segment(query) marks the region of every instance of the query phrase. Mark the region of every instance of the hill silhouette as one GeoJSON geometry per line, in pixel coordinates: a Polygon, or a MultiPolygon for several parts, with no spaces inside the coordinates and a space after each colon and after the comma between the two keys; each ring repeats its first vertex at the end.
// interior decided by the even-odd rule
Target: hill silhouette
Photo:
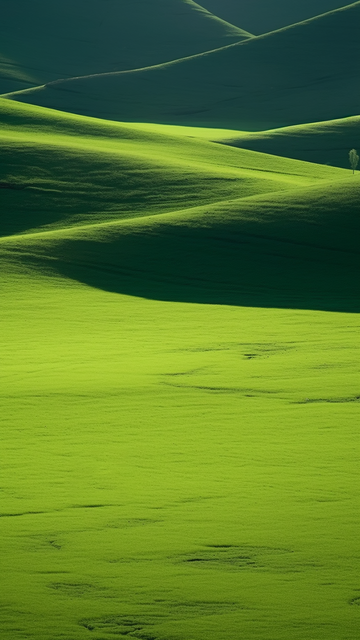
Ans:
{"type": "Polygon", "coordinates": [[[200,0],[200,4],[213,13],[235,25],[239,25],[257,35],[263,34],[310,18],[350,4],[347,0],[290,0],[248,0],[207,0],[200,0]]]}
{"type": "Polygon", "coordinates": [[[2,4],[0,28],[0,93],[37,85],[61,78],[141,67],[164,62],[242,40],[249,35],[240,29],[231,25],[212,15],[194,2],[182,0],[131,0],[131,2],[107,1],[105,11],[103,0],[77,1],[64,0],[60,3],[50,3],[45,0],[14,0],[2,4]]]}
{"type": "Polygon", "coordinates": [[[356,25],[360,19],[360,1],[350,6],[275,32],[203,54],[142,70],[100,75],[51,83],[41,88],[14,95],[15,99],[71,112],[116,120],[233,128],[243,130],[259,130],[357,115],[360,107],[360,89],[357,82],[360,45],[356,25]]]}

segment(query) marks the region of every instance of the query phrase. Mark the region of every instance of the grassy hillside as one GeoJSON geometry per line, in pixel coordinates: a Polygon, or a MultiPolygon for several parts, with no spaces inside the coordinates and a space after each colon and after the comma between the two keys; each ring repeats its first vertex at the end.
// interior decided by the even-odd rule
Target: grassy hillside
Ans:
{"type": "Polygon", "coordinates": [[[347,0],[291,0],[291,3],[287,0],[240,0],[201,0],[200,4],[211,12],[235,25],[240,25],[257,35],[285,27],[290,25],[350,4],[347,0]]]}
{"type": "Polygon", "coordinates": [[[113,637],[150,640],[275,640],[357,640],[360,614],[357,552],[360,508],[357,488],[359,401],[358,352],[359,316],[354,313],[325,313],[317,309],[358,310],[358,176],[352,181],[342,169],[297,162],[209,142],[224,132],[203,132],[203,138],[190,138],[188,129],[108,123],[2,101],[2,147],[10,153],[11,171],[0,179],[24,189],[2,188],[1,274],[1,499],[0,518],[2,586],[1,635],[8,640],[109,640],[113,637]]]}
{"type": "Polygon", "coordinates": [[[232,305],[316,309],[331,311],[359,312],[360,288],[357,275],[360,267],[360,258],[357,239],[359,230],[358,207],[359,183],[359,179],[342,181],[336,188],[328,182],[322,187],[293,192],[281,196],[277,193],[259,197],[250,197],[202,207],[128,221],[91,224],[70,229],[16,237],[5,244],[35,262],[92,286],[110,291],[154,299],[232,305]]]}
{"type": "Polygon", "coordinates": [[[325,167],[312,167],[306,164],[234,149],[178,133],[176,128],[108,123],[4,100],[0,100],[0,108],[2,161],[0,169],[1,198],[7,214],[0,220],[0,235],[7,235],[49,225],[64,226],[116,220],[130,217],[176,211],[191,207],[310,185],[322,180],[332,180],[343,175],[341,171],[325,167]]]}
{"type": "Polygon", "coordinates": [[[105,10],[103,0],[81,0],[50,3],[46,0],[14,0],[3,3],[1,10],[0,33],[0,93],[36,85],[62,78],[142,67],[163,62],[242,40],[249,35],[217,18],[190,0],[133,0],[129,1],[107,0],[105,10]]]}
{"type": "Polygon", "coordinates": [[[358,114],[360,93],[357,80],[360,43],[356,26],[360,18],[360,1],[348,7],[279,31],[208,53],[147,69],[130,72],[101,75],[55,83],[21,94],[15,94],[15,99],[72,112],[116,120],[222,127],[246,130],[259,130],[350,116],[358,114]]]}
{"type": "Polygon", "coordinates": [[[268,131],[252,133],[242,132],[233,137],[230,132],[224,132],[223,142],[229,144],[243,148],[276,155],[299,159],[305,161],[336,166],[349,169],[349,152],[353,147],[360,148],[360,116],[356,116],[347,118],[282,128],[268,131]]]}
{"type": "Polygon", "coordinates": [[[171,134],[171,128],[155,128],[109,123],[54,112],[3,100],[3,131],[1,141],[7,174],[0,175],[5,211],[0,229],[3,236],[26,231],[32,234],[12,239],[17,251],[34,246],[34,256],[56,259],[58,268],[67,275],[104,289],[146,297],[184,301],[358,311],[357,280],[358,178],[340,169],[310,164],[216,144],[206,140],[171,134]]]}

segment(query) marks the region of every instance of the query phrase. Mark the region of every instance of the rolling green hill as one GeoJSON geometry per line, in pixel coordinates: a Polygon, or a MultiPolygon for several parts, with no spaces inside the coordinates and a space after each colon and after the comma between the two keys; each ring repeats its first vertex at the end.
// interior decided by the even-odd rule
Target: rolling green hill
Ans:
{"type": "Polygon", "coordinates": [[[360,91],[357,80],[358,69],[357,62],[360,46],[356,25],[360,18],[360,2],[356,2],[348,7],[276,32],[204,54],[142,70],[120,73],[97,75],[83,78],[51,83],[41,88],[14,95],[15,99],[72,112],[115,120],[177,124],[257,130],[351,116],[359,112],[360,91]]]}
{"type": "Polygon", "coordinates": [[[342,169],[277,157],[210,142],[225,138],[225,132],[153,125],[105,122],[1,99],[1,234],[0,242],[1,332],[1,447],[0,494],[1,636],[9,640],[141,640],[290,640],[357,640],[360,619],[358,565],[359,497],[358,493],[359,355],[359,178],[342,169]]]}
{"type": "Polygon", "coordinates": [[[277,193],[259,197],[250,197],[227,202],[128,221],[92,224],[83,227],[18,236],[4,242],[6,247],[25,254],[26,259],[97,288],[129,295],[160,300],[247,306],[314,309],[333,311],[360,312],[360,286],[358,280],[360,257],[357,239],[359,228],[358,203],[359,181],[347,179],[335,186],[329,183],[317,188],[296,191],[281,196],[277,193]]]}
{"type": "MultiPolygon", "coordinates": [[[[0,170],[2,205],[9,214],[0,220],[0,235],[7,235],[50,225],[65,226],[115,220],[137,216],[172,212],[187,207],[211,205],[215,202],[311,185],[322,180],[332,180],[347,174],[336,169],[310,165],[235,149],[185,135],[170,127],[154,127],[106,122],[61,113],[6,100],[0,100],[2,164],[0,170]]],[[[209,130],[208,134],[211,138],[216,132],[209,130]]]]}
{"type": "Polygon", "coordinates": [[[348,118],[288,127],[268,131],[253,133],[243,132],[233,137],[230,132],[224,132],[224,143],[261,152],[287,157],[294,158],[305,161],[336,166],[349,169],[349,152],[353,147],[360,148],[360,116],[355,116],[348,118]]]}
{"type": "Polygon", "coordinates": [[[257,35],[285,27],[290,25],[350,4],[347,0],[291,0],[291,3],[287,0],[240,0],[201,0],[200,4],[211,12],[235,25],[240,25],[257,35]]]}
{"type": "Polygon", "coordinates": [[[0,176],[6,212],[0,230],[5,238],[24,231],[30,235],[14,236],[11,245],[18,251],[40,245],[33,255],[52,259],[68,276],[102,288],[143,297],[252,306],[273,306],[358,311],[357,281],[358,177],[340,169],[300,162],[217,144],[208,140],[172,134],[170,128],[110,123],[53,112],[2,100],[3,128],[1,143],[8,173],[0,176]]]}
{"type": "Polygon", "coordinates": [[[217,18],[190,0],[120,0],[107,0],[105,6],[103,0],[81,0],[50,3],[46,0],[14,0],[2,3],[0,27],[0,93],[36,85],[62,78],[148,66],[239,41],[250,35],[217,18]]]}

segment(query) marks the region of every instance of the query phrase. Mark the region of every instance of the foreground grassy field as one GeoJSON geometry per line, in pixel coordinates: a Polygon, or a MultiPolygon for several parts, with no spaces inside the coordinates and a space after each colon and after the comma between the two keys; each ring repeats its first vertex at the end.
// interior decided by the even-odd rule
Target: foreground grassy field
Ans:
{"type": "Polygon", "coordinates": [[[1,145],[13,163],[0,176],[2,202],[1,275],[2,431],[1,500],[2,634],[8,640],[73,640],[127,638],[150,640],[279,640],[357,640],[360,620],[358,459],[359,386],[358,257],[358,179],[345,170],[274,157],[209,142],[223,133],[217,131],[189,138],[189,130],[99,122],[0,100],[2,119],[1,145]]]}
{"type": "Polygon", "coordinates": [[[158,302],[108,293],[66,280],[23,271],[11,262],[3,282],[2,347],[2,467],[1,476],[2,634],[12,640],[127,636],[142,638],[236,638],[356,639],[358,635],[360,591],[358,575],[358,426],[359,409],[358,346],[359,318],[355,315],[158,302]]]}

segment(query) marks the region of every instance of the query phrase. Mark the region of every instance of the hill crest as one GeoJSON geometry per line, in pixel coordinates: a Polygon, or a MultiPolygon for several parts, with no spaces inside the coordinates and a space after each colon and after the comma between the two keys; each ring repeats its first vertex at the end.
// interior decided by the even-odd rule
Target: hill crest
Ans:
{"type": "Polygon", "coordinates": [[[360,53],[360,45],[356,25],[360,18],[360,1],[351,5],[259,37],[153,67],[131,71],[80,78],[54,83],[27,93],[14,95],[15,99],[61,110],[113,120],[187,125],[246,130],[263,130],[316,121],[323,121],[357,114],[360,109],[360,91],[357,86],[357,60],[360,53]]]}
{"type": "Polygon", "coordinates": [[[13,0],[3,6],[0,27],[0,93],[36,86],[53,80],[96,73],[142,67],[189,55],[251,37],[249,33],[222,20],[191,0],[134,0],[124,3],[113,0],[107,0],[105,12],[103,0],[79,0],[75,3],[70,0],[64,0],[60,3],[49,3],[45,0],[36,0],[30,3],[26,0],[13,0]]]}

